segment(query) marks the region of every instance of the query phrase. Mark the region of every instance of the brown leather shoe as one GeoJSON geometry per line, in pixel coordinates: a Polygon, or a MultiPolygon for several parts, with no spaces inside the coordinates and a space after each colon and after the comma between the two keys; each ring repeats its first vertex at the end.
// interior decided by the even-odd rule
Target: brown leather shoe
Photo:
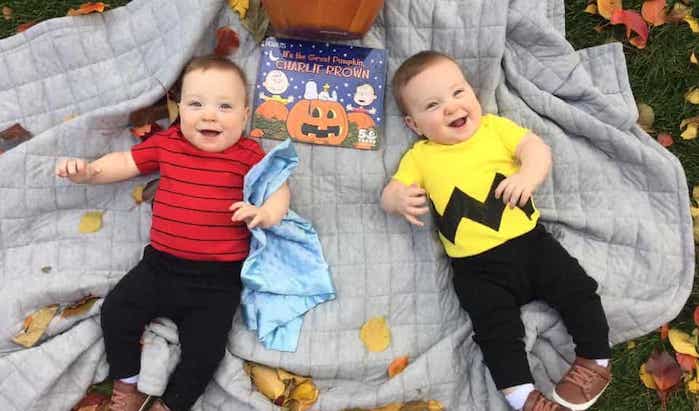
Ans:
{"type": "Polygon", "coordinates": [[[528,396],[522,409],[522,411],[572,411],[567,408],[557,403],[550,400],[543,396],[541,392],[537,390],[533,390],[528,396]]]}
{"type": "Polygon", "coordinates": [[[171,411],[171,410],[161,399],[157,399],[149,409],[149,411],[171,411]]]}
{"type": "Polygon", "coordinates": [[[113,389],[109,405],[107,409],[109,411],[145,411],[145,405],[151,397],[138,391],[135,384],[130,384],[117,380],[115,380],[113,384],[113,389]]]}
{"type": "Polygon", "coordinates": [[[578,411],[585,410],[595,403],[607,387],[611,381],[611,361],[607,367],[603,367],[597,364],[595,360],[586,359],[581,357],[576,357],[576,359],[568,372],[556,386],[553,393],[554,400],[564,405],[574,411],[578,411]]]}

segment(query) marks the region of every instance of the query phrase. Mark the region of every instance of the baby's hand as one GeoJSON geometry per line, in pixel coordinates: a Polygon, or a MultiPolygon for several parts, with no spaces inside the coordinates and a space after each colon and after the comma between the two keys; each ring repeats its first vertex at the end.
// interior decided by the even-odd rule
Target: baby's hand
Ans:
{"type": "Polygon", "coordinates": [[[426,205],[426,191],[416,184],[412,184],[409,186],[401,185],[397,193],[396,202],[396,211],[402,215],[410,223],[418,226],[422,226],[425,224],[416,217],[429,213],[429,209],[426,205]]]}
{"type": "Polygon", "coordinates": [[[499,184],[495,191],[495,197],[498,198],[502,197],[503,202],[513,208],[518,205],[521,207],[525,205],[530,198],[537,187],[536,182],[532,178],[520,173],[515,173],[504,180],[499,184]]]}
{"type": "Polygon", "coordinates": [[[101,169],[95,167],[90,163],[82,159],[65,159],[60,161],[57,167],[56,166],[55,174],[60,177],[66,178],[75,183],[82,183],[89,182],[93,176],[101,173],[101,169]]]}
{"type": "Polygon", "coordinates": [[[266,210],[257,207],[242,201],[232,204],[228,209],[234,212],[232,216],[232,221],[244,221],[250,229],[260,226],[262,228],[268,228],[270,225],[270,217],[266,210]]]}

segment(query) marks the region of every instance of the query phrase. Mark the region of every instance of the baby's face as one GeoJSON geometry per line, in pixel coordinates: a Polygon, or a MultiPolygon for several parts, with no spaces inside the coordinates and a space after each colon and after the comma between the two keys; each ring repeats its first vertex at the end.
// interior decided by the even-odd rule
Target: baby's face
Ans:
{"type": "Polygon", "coordinates": [[[406,123],[417,135],[423,135],[431,141],[442,144],[454,144],[464,141],[472,136],[479,127],[481,119],[481,107],[472,89],[464,77],[460,68],[450,60],[441,59],[429,66],[423,71],[411,79],[404,87],[402,91],[402,96],[408,113],[405,118],[406,123]]]}
{"type": "Polygon", "coordinates": [[[244,129],[249,113],[249,108],[246,104],[245,95],[245,87],[241,78],[234,71],[215,68],[205,70],[195,70],[187,74],[183,79],[180,105],[179,109],[182,134],[191,144],[200,149],[209,152],[220,152],[234,145],[240,138],[244,129]]]}

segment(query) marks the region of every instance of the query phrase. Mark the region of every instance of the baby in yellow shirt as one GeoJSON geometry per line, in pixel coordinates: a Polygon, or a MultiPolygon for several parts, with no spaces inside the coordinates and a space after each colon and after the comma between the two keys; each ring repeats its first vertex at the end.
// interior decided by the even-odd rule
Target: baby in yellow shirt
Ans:
{"type": "Polygon", "coordinates": [[[399,214],[412,224],[423,226],[420,216],[429,212],[427,205],[428,194],[434,207],[440,240],[451,259],[455,289],[462,307],[468,312],[474,327],[474,339],[479,345],[496,386],[515,410],[586,410],[596,401],[611,381],[611,370],[607,320],[597,291],[597,283],[542,225],[538,224],[539,212],[534,205],[532,195],[545,179],[551,167],[551,150],[537,135],[507,119],[494,115],[484,115],[475,94],[455,60],[445,54],[425,50],[409,58],[398,68],[392,80],[393,93],[407,126],[421,138],[402,158],[397,172],[382,192],[381,205],[387,212],[399,214]],[[545,301],[559,312],[576,346],[576,358],[570,370],[556,386],[550,400],[534,387],[523,343],[524,329],[520,315],[520,306],[537,299],[545,301]]]}

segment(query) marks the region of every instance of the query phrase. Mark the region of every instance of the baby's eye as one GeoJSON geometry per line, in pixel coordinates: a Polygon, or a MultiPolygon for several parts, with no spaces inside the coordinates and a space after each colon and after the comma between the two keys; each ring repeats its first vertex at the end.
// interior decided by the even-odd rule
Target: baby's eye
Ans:
{"type": "Polygon", "coordinates": [[[426,109],[429,110],[436,108],[438,105],[438,103],[436,102],[431,102],[427,104],[426,109]]]}
{"type": "Polygon", "coordinates": [[[454,91],[453,96],[457,97],[463,94],[465,90],[466,89],[458,89],[454,91]]]}
{"type": "Polygon", "coordinates": [[[187,103],[188,106],[193,107],[201,107],[201,103],[197,101],[191,101],[187,103]]]}
{"type": "Polygon", "coordinates": [[[232,105],[227,103],[224,103],[220,105],[220,108],[226,110],[232,109],[232,105]]]}

